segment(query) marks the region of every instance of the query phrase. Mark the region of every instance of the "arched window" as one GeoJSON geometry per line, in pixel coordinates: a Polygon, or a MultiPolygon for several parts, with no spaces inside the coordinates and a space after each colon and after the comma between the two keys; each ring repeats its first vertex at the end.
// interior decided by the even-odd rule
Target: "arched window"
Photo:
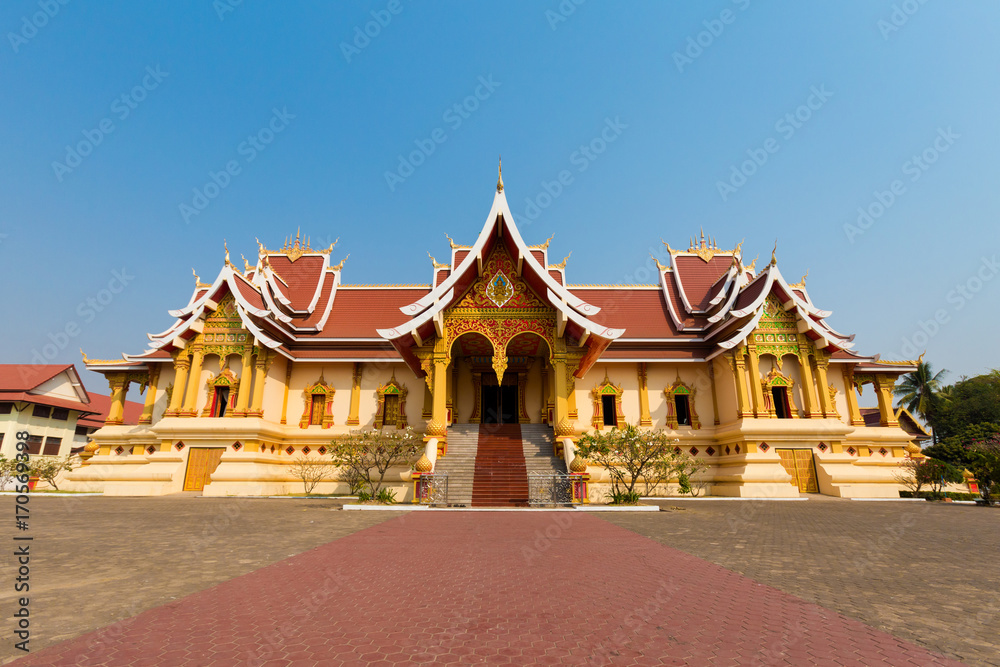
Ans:
{"type": "Polygon", "coordinates": [[[770,416],[778,418],[798,418],[798,410],[795,404],[793,391],[794,381],[774,368],[761,380],[764,402],[770,416]]]}
{"type": "Polygon", "coordinates": [[[593,404],[593,411],[592,424],[598,431],[607,426],[613,428],[622,427],[625,423],[625,418],[622,408],[622,399],[623,391],[621,385],[614,385],[606,375],[602,383],[592,390],[593,404]]]}
{"type": "Polygon", "coordinates": [[[201,414],[202,417],[221,417],[232,416],[231,412],[234,408],[240,381],[226,365],[217,376],[210,377],[206,382],[208,394],[206,402],[201,414]]]}
{"type": "Polygon", "coordinates": [[[681,381],[679,375],[674,383],[664,390],[667,406],[667,428],[676,429],[680,427],[689,427],[695,429],[701,429],[701,423],[695,408],[695,390],[691,388],[681,381]]]}
{"type": "Polygon", "coordinates": [[[378,404],[374,424],[374,428],[382,428],[386,426],[394,426],[400,430],[408,427],[405,410],[405,401],[407,393],[406,387],[398,383],[394,376],[376,390],[378,398],[378,404]]]}
{"type": "Polygon", "coordinates": [[[334,388],[326,384],[322,373],[317,382],[305,388],[304,393],[304,411],[299,423],[300,428],[305,428],[312,425],[319,425],[326,429],[333,425],[332,404],[335,392],[334,388]]]}

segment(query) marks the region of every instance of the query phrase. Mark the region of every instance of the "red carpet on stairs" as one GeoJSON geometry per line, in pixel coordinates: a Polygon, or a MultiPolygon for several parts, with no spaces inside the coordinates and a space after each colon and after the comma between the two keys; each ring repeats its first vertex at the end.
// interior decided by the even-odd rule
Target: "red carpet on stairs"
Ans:
{"type": "Polygon", "coordinates": [[[526,466],[524,458],[520,426],[516,424],[495,425],[491,424],[484,424],[480,427],[473,485],[472,505],[481,507],[514,506],[528,506],[528,486],[526,466]]]}

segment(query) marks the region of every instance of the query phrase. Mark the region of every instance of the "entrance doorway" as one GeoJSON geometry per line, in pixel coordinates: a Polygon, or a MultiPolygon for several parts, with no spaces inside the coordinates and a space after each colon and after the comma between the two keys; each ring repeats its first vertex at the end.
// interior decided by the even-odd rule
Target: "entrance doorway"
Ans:
{"type": "Polygon", "coordinates": [[[483,385],[481,391],[482,403],[481,410],[483,424],[514,424],[518,423],[517,411],[518,407],[518,384],[510,384],[498,385],[483,385]]]}
{"type": "Polygon", "coordinates": [[[202,491],[219,465],[222,455],[226,448],[198,448],[190,449],[183,489],[185,491],[202,491]]]}
{"type": "Polygon", "coordinates": [[[814,463],[812,449],[776,449],[782,465],[788,474],[792,476],[792,481],[802,493],[818,493],[818,486],[814,463]]]}

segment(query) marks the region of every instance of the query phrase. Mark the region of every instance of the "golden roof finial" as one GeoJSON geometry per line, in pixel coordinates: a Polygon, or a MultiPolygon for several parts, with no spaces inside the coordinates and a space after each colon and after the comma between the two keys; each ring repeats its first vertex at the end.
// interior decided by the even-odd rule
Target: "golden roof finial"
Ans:
{"type": "Polygon", "coordinates": [[[224,239],[225,258],[225,262],[226,266],[231,264],[230,259],[230,255],[227,243],[228,242],[224,239]]]}
{"type": "Polygon", "coordinates": [[[757,261],[759,257],[759,253],[747,268],[751,273],[756,274],[756,271],[755,266],[757,261]]]}
{"type": "Polygon", "coordinates": [[[777,262],[776,257],[777,239],[776,239],[772,253],[771,264],[772,265],[776,266],[777,262]]]}
{"type": "Polygon", "coordinates": [[[663,240],[661,236],[661,243],[667,248],[668,252],[668,253],[672,254],[675,252],[673,248],[664,240],[663,240]]]}
{"type": "Polygon", "coordinates": [[[330,268],[334,271],[342,271],[343,267],[350,255],[349,254],[343,259],[342,259],[340,263],[330,268]]]}
{"type": "Polygon", "coordinates": [[[251,270],[251,266],[246,258],[242,253],[241,256],[244,262],[244,273],[248,272],[251,270]]]}
{"type": "Polygon", "coordinates": [[[702,248],[706,248],[706,244],[704,232],[703,228],[704,227],[700,228],[700,247],[702,248]]]}
{"type": "Polygon", "coordinates": [[[657,257],[651,253],[650,252],[650,256],[654,261],[659,271],[662,272],[669,268],[661,264],[657,257]]]}
{"type": "Polygon", "coordinates": [[[436,270],[441,269],[447,269],[451,267],[447,264],[443,264],[438,262],[428,251],[428,257],[431,259],[433,268],[436,270]]]}
{"type": "Polygon", "coordinates": [[[552,264],[547,268],[565,269],[567,263],[573,251],[570,252],[564,259],[561,263],[557,264],[552,264]]]}
{"type": "Polygon", "coordinates": [[[81,346],[80,351],[84,365],[85,364],[89,363],[89,360],[87,356],[84,352],[81,346]]]}
{"type": "Polygon", "coordinates": [[[535,249],[547,249],[551,241],[554,237],[554,234],[548,238],[544,243],[532,246],[528,246],[535,249]]]}
{"type": "Polygon", "coordinates": [[[502,155],[499,159],[498,168],[498,173],[497,192],[499,193],[503,192],[503,187],[504,189],[502,178],[502,155]]]}

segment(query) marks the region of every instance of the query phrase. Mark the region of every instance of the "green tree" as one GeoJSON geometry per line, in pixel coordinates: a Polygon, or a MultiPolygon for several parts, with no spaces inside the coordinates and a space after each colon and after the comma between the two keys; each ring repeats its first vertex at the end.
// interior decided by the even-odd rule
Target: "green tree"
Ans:
{"type": "Polygon", "coordinates": [[[928,458],[918,465],[916,469],[916,475],[917,481],[930,487],[932,495],[938,498],[942,496],[942,489],[949,483],[959,483],[963,481],[963,476],[958,468],[946,462],[928,458]]]}
{"type": "Polygon", "coordinates": [[[374,429],[351,432],[348,436],[331,441],[330,451],[334,465],[341,467],[341,478],[349,482],[354,481],[369,498],[377,498],[387,472],[392,466],[407,465],[414,461],[422,446],[421,439],[408,427],[405,431],[386,431],[374,429]]]}
{"type": "Polygon", "coordinates": [[[1000,435],[994,435],[988,438],[972,443],[969,448],[973,456],[973,460],[969,467],[970,471],[974,475],[979,486],[981,496],[990,504],[994,503],[994,498],[1000,491],[1000,435]]]}
{"type": "Polygon", "coordinates": [[[639,497],[639,483],[643,484],[644,493],[649,494],[661,483],[667,482],[672,476],[677,476],[680,484],[690,492],[690,475],[703,468],[676,447],[676,441],[660,431],[642,430],[633,425],[627,425],[623,428],[614,428],[606,432],[585,433],[577,443],[577,452],[580,457],[606,469],[611,477],[613,502],[636,503],[639,497]]]}
{"type": "Polygon", "coordinates": [[[963,378],[955,384],[945,388],[939,393],[950,395],[950,401],[939,400],[934,412],[932,424],[935,430],[936,440],[940,441],[959,434],[964,428],[972,424],[991,423],[1000,424],[1000,370],[995,369],[989,373],[969,378],[963,378]]]}
{"type": "Polygon", "coordinates": [[[973,461],[974,455],[970,448],[973,443],[1000,434],[1000,424],[989,422],[966,424],[955,434],[923,450],[924,454],[929,457],[947,462],[960,467],[968,468],[973,461]]]}
{"type": "Polygon", "coordinates": [[[32,458],[29,463],[29,475],[35,476],[51,485],[56,490],[58,490],[56,479],[61,472],[73,470],[79,460],[75,455],[69,455],[62,457],[42,457],[32,458]]]}
{"type": "Polygon", "coordinates": [[[917,415],[926,422],[932,425],[932,418],[936,394],[942,387],[941,379],[948,371],[943,369],[935,373],[929,362],[919,361],[916,371],[906,375],[894,389],[894,393],[898,399],[898,405],[904,407],[911,413],[917,415]]]}

